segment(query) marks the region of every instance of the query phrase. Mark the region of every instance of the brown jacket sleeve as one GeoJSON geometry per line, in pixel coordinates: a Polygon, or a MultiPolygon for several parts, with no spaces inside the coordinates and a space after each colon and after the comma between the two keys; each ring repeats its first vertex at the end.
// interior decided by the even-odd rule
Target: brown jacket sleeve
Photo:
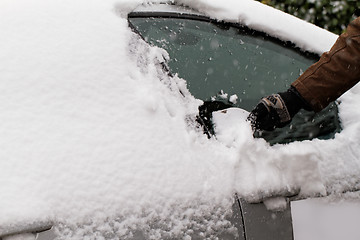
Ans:
{"type": "Polygon", "coordinates": [[[296,89],[312,108],[316,112],[326,107],[331,102],[335,100],[352,87],[360,80],[360,17],[350,23],[345,33],[340,36],[329,52],[324,53],[321,57],[319,61],[311,66],[296,80],[292,84],[296,89]]]}

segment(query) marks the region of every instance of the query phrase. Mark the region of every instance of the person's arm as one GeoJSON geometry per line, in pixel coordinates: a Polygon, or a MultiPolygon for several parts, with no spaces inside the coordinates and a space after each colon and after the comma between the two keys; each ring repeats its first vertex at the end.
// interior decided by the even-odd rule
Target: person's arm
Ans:
{"type": "Polygon", "coordinates": [[[289,90],[286,92],[271,95],[262,99],[250,114],[249,118],[254,128],[262,130],[272,130],[277,127],[282,127],[288,124],[296,113],[301,109],[312,110],[317,112],[325,108],[328,104],[336,99],[360,81],[360,17],[351,22],[346,30],[337,40],[329,52],[324,53],[318,62],[309,67],[300,77],[293,82],[289,90]]]}
{"type": "Polygon", "coordinates": [[[351,22],[346,30],[337,40],[329,52],[324,53],[318,62],[314,64],[310,67],[295,81],[292,84],[306,101],[308,102],[314,111],[319,111],[326,107],[331,102],[335,100],[352,87],[360,80],[360,17],[351,22]]]}

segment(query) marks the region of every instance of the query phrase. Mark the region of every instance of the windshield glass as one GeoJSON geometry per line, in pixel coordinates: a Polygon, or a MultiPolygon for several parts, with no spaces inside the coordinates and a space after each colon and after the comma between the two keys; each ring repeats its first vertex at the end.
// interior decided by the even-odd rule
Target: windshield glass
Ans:
{"type": "MultiPolygon", "coordinates": [[[[228,25],[190,19],[168,18],[133,18],[129,20],[135,28],[144,38],[147,42],[165,49],[169,53],[170,57],[168,64],[172,73],[177,73],[186,80],[190,91],[195,97],[207,101],[220,100],[249,111],[255,107],[261,97],[274,93],[285,91],[296,78],[315,61],[296,50],[263,34],[243,28],[232,27],[228,25]]],[[[324,122],[324,117],[313,116],[314,114],[303,111],[295,120],[296,124],[271,133],[265,132],[257,133],[272,143],[308,139],[321,136],[330,137],[339,129],[336,106],[331,105],[331,120],[324,122]]]]}

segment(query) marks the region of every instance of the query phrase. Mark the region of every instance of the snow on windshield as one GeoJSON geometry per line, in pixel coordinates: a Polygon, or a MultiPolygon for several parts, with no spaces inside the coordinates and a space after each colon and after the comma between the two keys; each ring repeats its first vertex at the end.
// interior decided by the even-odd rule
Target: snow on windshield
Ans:
{"type": "Polygon", "coordinates": [[[193,98],[187,90],[185,81],[176,77],[169,77],[157,64],[168,56],[163,50],[148,46],[128,28],[126,16],[140,1],[87,1],[5,0],[0,3],[1,22],[0,63],[0,170],[0,230],[39,221],[53,221],[64,239],[119,239],[136,234],[136,229],[141,229],[154,238],[162,236],[186,236],[195,228],[206,238],[219,229],[234,230],[223,217],[230,211],[234,192],[251,201],[298,190],[305,196],[344,191],[357,186],[359,173],[359,126],[360,113],[357,103],[360,98],[360,89],[356,88],[341,99],[340,114],[344,129],[334,140],[299,142],[271,147],[261,139],[253,139],[244,116],[233,111],[220,115],[217,127],[218,139],[208,139],[195,127],[194,120],[200,101],[193,98]],[[221,122],[232,121],[230,131],[221,127],[221,122]]]}

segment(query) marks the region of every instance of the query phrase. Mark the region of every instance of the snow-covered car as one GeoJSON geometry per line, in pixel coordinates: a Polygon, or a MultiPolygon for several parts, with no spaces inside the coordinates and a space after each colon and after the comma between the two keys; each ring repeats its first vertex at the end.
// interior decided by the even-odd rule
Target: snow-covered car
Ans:
{"type": "MultiPolygon", "coordinates": [[[[272,22],[260,26],[252,23],[255,27],[251,28],[229,17],[219,18],[218,13],[213,15],[199,12],[184,6],[169,4],[142,5],[129,14],[129,23],[132,29],[142,37],[149,44],[165,49],[169,55],[164,68],[168,70],[170,74],[175,73],[186,80],[190,92],[196,97],[204,101],[199,110],[198,122],[203,128],[205,133],[210,137],[215,134],[214,124],[220,124],[219,128],[227,128],[232,122],[213,119],[212,113],[224,109],[236,107],[250,111],[255,107],[261,97],[272,93],[286,90],[295,79],[308,67],[320,58],[323,48],[317,48],[315,43],[309,43],[300,38],[295,45],[294,40],[297,36],[293,33],[302,23],[298,22],[288,28],[279,30],[280,26],[271,27],[272,22]]],[[[280,213],[269,211],[261,204],[248,204],[241,199],[236,198],[237,203],[233,205],[233,211],[240,214],[231,219],[233,224],[238,227],[238,239],[293,239],[293,233],[290,207],[280,213]]],[[[319,113],[314,113],[302,111],[295,117],[289,126],[271,132],[263,131],[254,133],[254,137],[261,137],[271,144],[285,143],[315,139],[332,139],[341,129],[337,103],[333,103],[319,113]]],[[[320,38],[329,45],[335,40],[334,34],[316,28],[317,33],[310,41],[320,38]]],[[[297,202],[294,206],[295,210],[296,224],[299,224],[299,211],[313,207],[314,202],[310,200],[297,202]]],[[[296,239],[303,237],[308,240],[309,236],[299,234],[296,239]]],[[[354,220],[349,220],[343,225],[348,225],[354,220]]],[[[315,204],[319,209],[325,206],[315,204]]],[[[227,239],[223,235],[219,239],[227,239]]],[[[331,208],[326,210],[331,213],[331,208]]],[[[322,218],[328,218],[325,214],[322,218]]],[[[293,195],[290,191],[288,196],[293,195]]]]}
{"type": "Polygon", "coordinates": [[[289,127],[272,132],[253,132],[245,117],[262,96],[284,90],[336,40],[337,36],[294,17],[252,0],[234,1],[181,0],[163,4],[139,1],[55,1],[37,0],[33,2],[5,0],[0,9],[0,27],[4,37],[0,39],[2,65],[0,72],[5,80],[0,86],[3,98],[0,102],[2,113],[0,128],[2,135],[0,146],[0,191],[5,194],[0,198],[0,236],[1,240],[20,239],[218,239],[307,239],[358,239],[359,233],[353,229],[359,207],[355,204],[336,205],[336,211],[346,214],[340,218],[328,204],[314,202],[310,197],[328,196],[325,201],[351,199],[358,201],[360,165],[358,111],[359,90],[355,88],[341,99],[342,104],[334,103],[318,115],[302,111],[289,127]],[[324,220],[339,218],[343,223],[324,220]]]}

